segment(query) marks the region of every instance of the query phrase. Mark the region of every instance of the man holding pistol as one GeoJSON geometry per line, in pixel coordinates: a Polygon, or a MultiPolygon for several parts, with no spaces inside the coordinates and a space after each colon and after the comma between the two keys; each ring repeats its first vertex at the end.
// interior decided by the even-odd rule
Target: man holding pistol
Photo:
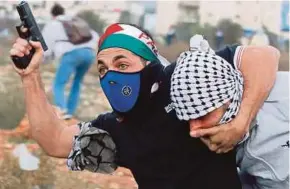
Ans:
{"type": "MultiPolygon", "coordinates": [[[[9,53],[15,56],[24,56],[34,47],[36,51],[29,65],[25,70],[16,69],[22,79],[25,95],[26,106],[31,126],[32,136],[50,156],[64,158],[68,158],[68,167],[73,170],[82,170],[86,169],[96,172],[110,173],[115,170],[117,166],[124,166],[131,170],[138,184],[140,189],[189,189],[193,188],[202,189],[237,189],[242,187],[236,169],[236,155],[234,150],[220,155],[211,151],[198,139],[189,136],[189,123],[185,121],[180,121],[170,107],[170,80],[176,64],[165,66],[161,63],[165,60],[160,56],[152,38],[146,32],[139,28],[128,24],[113,24],[107,28],[105,34],[101,37],[98,45],[97,60],[101,86],[113,109],[112,112],[100,115],[92,121],[66,127],[64,122],[58,118],[53,108],[49,103],[43,89],[39,67],[42,61],[43,52],[39,42],[28,42],[19,38],[9,53]]],[[[256,59],[242,59],[243,63],[241,68],[245,81],[244,97],[242,101],[240,111],[234,120],[236,124],[234,128],[230,126],[233,138],[239,138],[245,134],[249,124],[272,87],[274,82],[278,61],[277,50],[271,47],[245,47],[243,55],[252,56],[256,59]],[[260,74],[255,74],[254,70],[259,70],[260,74]]],[[[228,48],[216,53],[226,56],[231,53],[228,48]]]]}

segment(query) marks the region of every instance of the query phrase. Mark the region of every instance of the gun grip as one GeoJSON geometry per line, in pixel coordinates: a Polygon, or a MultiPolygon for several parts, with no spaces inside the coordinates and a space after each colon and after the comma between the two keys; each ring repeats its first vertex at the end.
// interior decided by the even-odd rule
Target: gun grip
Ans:
{"type": "Polygon", "coordinates": [[[11,57],[13,62],[14,62],[15,66],[20,69],[24,69],[27,68],[27,67],[29,64],[34,54],[35,50],[36,49],[32,49],[31,48],[30,53],[29,55],[24,55],[23,57],[13,56],[11,57]]]}
{"type": "MultiPolygon", "coordinates": [[[[32,48],[29,55],[24,55],[23,57],[13,56],[11,58],[17,68],[21,69],[25,69],[29,64],[35,52],[35,50],[36,49],[32,48]]],[[[29,35],[29,31],[25,32],[22,32],[21,29],[22,25],[18,26],[16,26],[16,29],[19,35],[19,37],[20,37],[29,41],[30,36],[29,35]]]]}

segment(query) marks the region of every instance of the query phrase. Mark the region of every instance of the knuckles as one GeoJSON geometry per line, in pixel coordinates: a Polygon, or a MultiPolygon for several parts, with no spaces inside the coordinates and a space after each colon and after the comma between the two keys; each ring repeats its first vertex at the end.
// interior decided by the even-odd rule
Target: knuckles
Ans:
{"type": "Polygon", "coordinates": [[[17,38],[16,41],[16,43],[19,43],[25,46],[29,45],[28,44],[28,43],[25,39],[19,38],[17,38]]]}

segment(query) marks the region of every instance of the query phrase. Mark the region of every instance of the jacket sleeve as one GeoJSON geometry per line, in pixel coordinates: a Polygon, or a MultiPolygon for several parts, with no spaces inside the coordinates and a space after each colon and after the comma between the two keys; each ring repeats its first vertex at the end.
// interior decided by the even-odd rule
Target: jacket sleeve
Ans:
{"type": "Polygon", "coordinates": [[[105,129],[104,125],[106,124],[106,120],[105,115],[101,115],[96,119],[89,122],[82,122],[78,124],[80,129],[80,133],[74,138],[73,146],[68,158],[67,165],[70,170],[77,171],[87,170],[93,172],[109,174],[113,172],[117,169],[116,156],[116,146],[111,136],[108,132],[103,129],[105,129]]]}

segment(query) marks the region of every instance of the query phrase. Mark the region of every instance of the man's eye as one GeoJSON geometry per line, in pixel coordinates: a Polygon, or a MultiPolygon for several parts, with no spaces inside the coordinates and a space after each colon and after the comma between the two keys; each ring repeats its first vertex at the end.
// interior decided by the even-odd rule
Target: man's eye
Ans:
{"type": "Polygon", "coordinates": [[[108,71],[107,70],[106,68],[99,68],[98,71],[101,76],[106,75],[104,74],[108,71]]]}
{"type": "Polygon", "coordinates": [[[124,64],[120,64],[118,67],[118,69],[123,70],[127,69],[128,67],[128,65],[124,64]]]}

